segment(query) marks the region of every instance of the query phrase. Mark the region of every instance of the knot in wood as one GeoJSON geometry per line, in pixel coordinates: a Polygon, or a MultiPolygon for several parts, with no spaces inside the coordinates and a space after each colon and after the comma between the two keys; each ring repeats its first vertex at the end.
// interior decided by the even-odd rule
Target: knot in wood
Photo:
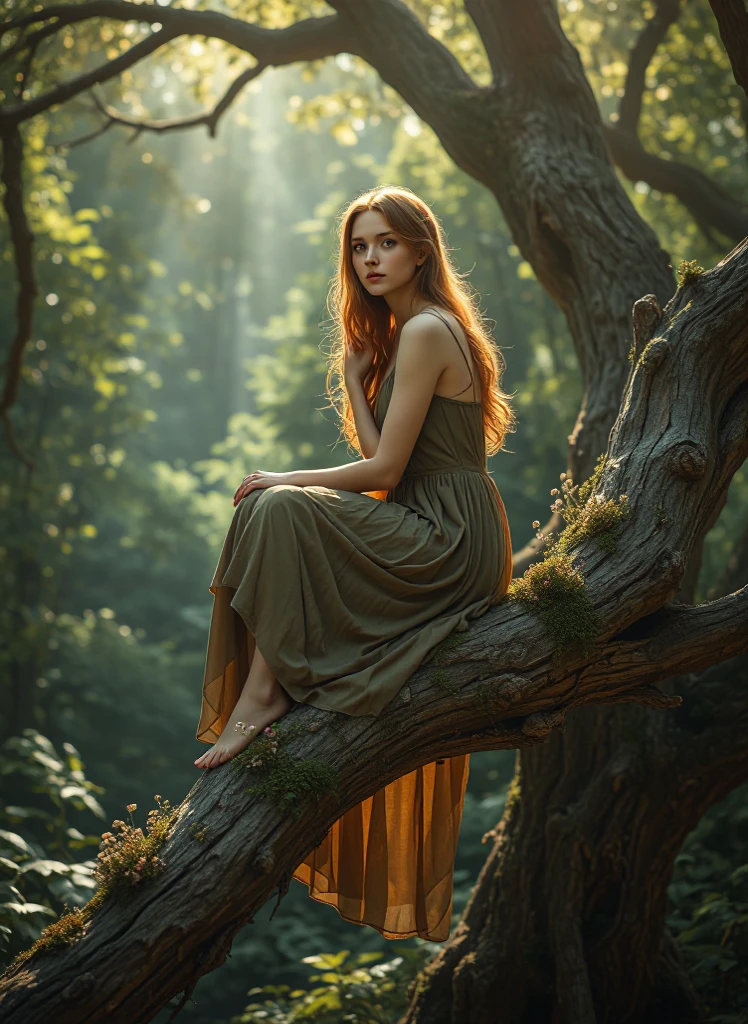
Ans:
{"type": "Polygon", "coordinates": [[[528,648],[522,643],[515,642],[509,644],[507,648],[503,652],[508,662],[513,665],[518,664],[523,664],[526,660],[528,656],[528,648]]]}
{"type": "Polygon", "coordinates": [[[641,362],[643,369],[649,373],[654,372],[662,363],[669,349],[670,345],[669,341],[665,338],[661,337],[657,337],[648,342],[641,355],[641,362]]]}
{"type": "Polygon", "coordinates": [[[668,456],[668,467],[673,474],[689,481],[696,481],[705,475],[707,467],[707,455],[701,446],[691,441],[685,440],[675,445],[668,456]]]}
{"type": "Polygon", "coordinates": [[[499,684],[497,696],[502,702],[508,705],[514,704],[520,701],[527,692],[527,681],[524,677],[512,674],[499,677],[499,684]]]}
{"type": "Polygon", "coordinates": [[[87,972],[77,976],[71,981],[61,993],[61,998],[66,1001],[73,1001],[78,1000],[88,995],[93,989],[95,983],[94,974],[87,972]]]}
{"type": "Polygon", "coordinates": [[[635,346],[638,351],[653,337],[654,331],[662,314],[656,296],[651,293],[635,301],[632,312],[635,346]]]}
{"type": "Polygon", "coordinates": [[[253,869],[263,874],[269,874],[273,871],[275,864],[275,857],[271,847],[263,846],[258,851],[253,860],[252,865],[253,869]]]}
{"type": "Polygon", "coordinates": [[[663,578],[670,588],[676,588],[680,583],[685,573],[686,565],[686,561],[683,552],[671,549],[665,549],[659,560],[658,565],[659,575],[663,578]]]}
{"type": "Polygon", "coordinates": [[[527,735],[533,737],[542,737],[548,735],[553,729],[562,724],[564,717],[564,713],[560,711],[552,712],[540,712],[532,714],[524,721],[522,728],[522,732],[527,735]]]}

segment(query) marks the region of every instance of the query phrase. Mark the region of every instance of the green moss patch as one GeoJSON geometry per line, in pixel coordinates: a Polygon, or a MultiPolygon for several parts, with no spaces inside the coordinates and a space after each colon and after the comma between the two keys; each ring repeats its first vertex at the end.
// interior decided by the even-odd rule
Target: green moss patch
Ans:
{"type": "Polygon", "coordinates": [[[209,834],[209,830],[207,825],[195,821],[190,827],[189,832],[190,837],[201,843],[206,841],[209,834]]]}
{"type": "Polygon", "coordinates": [[[511,600],[518,601],[530,610],[540,615],[555,647],[557,656],[569,650],[577,650],[584,656],[591,648],[598,631],[597,614],[585,587],[585,582],[581,572],[574,564],[571,556],[565,553],[553,553],[528,568],[521,579],[511,581],[508,595],[511,600]]]}
{"type": "Polygon", "coordinates": [[[566,474],[561,474],[562,489],[554,488],[550,494],[556,498],[550,509],[560,514],[567,524],[558,538],[538,532],[537,537],[546,544],[543,560],[530,566],[521,578],[511,581],[507,596],[540,615],[554,643],[557,655],[570,650],[579,651],[583,656],[590,651],[599,627],[598,616],[587,591],[582,571],[586,562],[572,557],[571,552],[584,539],[591,538],[606,551],[615,552],[618,538],[631,512],[625,493],[616,498],[608,498],[596,492],[600,484],[606,457],[604,452],[597,460],[593,473],[578,489],[566,474]]]}
{"type": "Polygon", "coordinates": [[[677,271],[678,286],[682,287],[701,276],[704,272],[704,268],[699,265],[696,260],[687,261],[682,260],[677,271]]]}
{"type": "Polygon", "coordinates": [[[550,493],[557,498],[551,508],[560,512],[567,525],[558,539],[557,549],[561,552],[568,552],[586,538],[594,538],[603,549],[612,553],[616,551],[616,539],[622,531],[624,523],[631,513],[627,495],[622,494],[617,498],[608,498],[595,492],[599,486],[607,457],[604,452],[598,458],[592,474],[577,490],[570,479],[563,475],[561,492],[554,488],[550,493]]]}
{"type": "Polygon", "coordinates": [[[67,911],[43,930],[41,934],[28,949],[20,952],[8,966],[8,972],[20,966],[33,956],[40,953],[58,953],[71,946],[83,936],[86,925],[91,916],[91,905],[97,899],[95,895],[92,900],[83,907],[76,907],[67,911]]]}
{"type": "Polygon", "coordinates": [[[331,765],[319,758],[296,760],[285,750],[284,742],[292,735],[308,731],[308,727],[300,726],[281,728],[277,725],[262,733],[246,748],[232,759],[233,770],[251,770],[255,781],[246,791],[260,798],[271,800],[283,810],[289,810],[296,818],[299,813],[299,802],[310,796],[317,801],[323,796],[335,791],[339,775],[331,765]]]}

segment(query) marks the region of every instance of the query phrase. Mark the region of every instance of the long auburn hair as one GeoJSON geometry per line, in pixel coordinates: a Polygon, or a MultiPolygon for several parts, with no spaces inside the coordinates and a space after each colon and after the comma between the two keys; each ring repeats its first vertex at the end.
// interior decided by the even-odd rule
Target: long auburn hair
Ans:
{"type": "Polygon", "coordinates": [[[503,448],[506,434],[514,429],[516,421],[508,395],[501,390],[500,383],[505,367],[503,355],[493,339],[478,304],[478,295],[451,263],[441,227],[428,205],[411,190],[401,186],[383,185],[367,191],[350,202],[339,216],[337,267],[328,292],[327,308],[333,322],[326,383],[327,394],[341,416],[341,432],[350,446],[361,454],[351,407],[344,382],[344,360],[347,349],[360,350],[370,345],[374,353],[373,364],[363,383],[366,396],[372,408],[385,375],[397,331],[396,321],[384,297],[370,295],[358,278],[352,263],[352,227],[355,216],[367,210],[378,210],[400,240],[417,251],[427,251],[427,258],[416,268],[417,284],[416,295],[451,312],[463,328],[480,381],[487,455],[493,455],[503,448]]]}

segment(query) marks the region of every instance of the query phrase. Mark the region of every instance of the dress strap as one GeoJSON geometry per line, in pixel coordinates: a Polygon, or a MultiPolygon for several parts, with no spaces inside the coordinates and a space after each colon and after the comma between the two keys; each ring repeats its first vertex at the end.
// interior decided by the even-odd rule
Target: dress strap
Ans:
{"type": "Polygon", "coordinates": [[[473,387],[473,399],[475,400],[475,391],[474,380],[470,364],[454,331],[447,320],[440,311],[429,307],[425,307],[419,312],[430,312],[437,316],[448,328],[452,334],[465,361],[470,375],[470,383],[453,397],[455,398],[469,388],[473,387]]]}

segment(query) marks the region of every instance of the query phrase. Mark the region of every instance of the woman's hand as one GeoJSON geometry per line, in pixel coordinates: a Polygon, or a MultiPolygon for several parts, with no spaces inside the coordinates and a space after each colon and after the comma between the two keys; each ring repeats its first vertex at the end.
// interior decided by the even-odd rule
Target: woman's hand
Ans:
{"type": "Polygon", "coordinates": [[[363,349],[355,349],[347,348],[344,357],[344,375],[346,380],[351,379],[362,381],[370,370],[373,363],[374,353],[370,346],[366,345],[363,349]]]}
{"type": "Polygon", "coordinates": [[[246,496],[252,491],[258,489],[263,489],[280,484],[289,482],[289,474],[285,473],[273,473],[258,471],[246,476],[235,493],[233,501],[234,507],[246,496]]]}

